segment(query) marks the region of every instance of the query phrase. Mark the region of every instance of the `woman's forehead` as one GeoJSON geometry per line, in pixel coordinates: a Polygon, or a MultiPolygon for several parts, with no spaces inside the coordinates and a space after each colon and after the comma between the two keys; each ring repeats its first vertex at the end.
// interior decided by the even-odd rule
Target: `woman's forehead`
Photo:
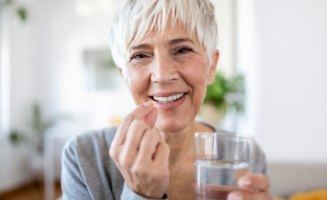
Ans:
{"type": "Polygon", "coordinates": [[[159,43],[167,45],[173,45],[177,43],[186,42],[190,42],[196,44],[200,44],[198,38],[197,38],[195,33],[189,33],[182,25],[178,24],[174,25],[176,26],[169,26],[159,33],[158,31],[154,30],[152,30],[141,39],[140,40],[136,40],[136,39],[131,42],[128,48],[128,50],[134,49],[145,44],[150,45],[152,45],[156,43],[159,43]]]}

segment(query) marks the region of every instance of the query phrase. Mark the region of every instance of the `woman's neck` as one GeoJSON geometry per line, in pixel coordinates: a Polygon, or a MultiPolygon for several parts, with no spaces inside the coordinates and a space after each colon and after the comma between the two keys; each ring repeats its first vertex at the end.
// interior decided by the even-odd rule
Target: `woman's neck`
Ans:
{"type": "Polygon", "coordinates": [[[203,124],[194,121],[188,126],[179,132],[167,133],[161,132],[160,134],[162,139],[166,141],[170,148],[170,165],[173,166],[177,165],[181,162],[187,161],[188,160],[192,160],[192,162],[195,158],[195,149],[194,136],[195,132],[205,131],[208,132],[212,132],[211,128],[203,124]]]}

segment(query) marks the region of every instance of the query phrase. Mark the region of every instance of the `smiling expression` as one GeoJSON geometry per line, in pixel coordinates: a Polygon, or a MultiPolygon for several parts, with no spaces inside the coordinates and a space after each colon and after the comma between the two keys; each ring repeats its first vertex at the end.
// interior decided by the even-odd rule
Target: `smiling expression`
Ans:
{"type": "Polygon", "coordinates": [[[205,94],[207,84],[211,83],[214,77],[218,58],[218,51],[209,56],[204,48],[198,41],[195,36],[191,37],[187,34],[182,25],[177,24],[173,29],[166,29],[160,34],[152,33],[144,38],[140,41],[134,41],[129,45],[128,52],[128,61],[125,67],[121,69],[123,76],[129,87],[135,102],[138,105],[150,100],[153,101],[158,111],[158,116],[155,127],[165,132],[176,132],[182,130],[192,123],[202,104],[205,94]]]}

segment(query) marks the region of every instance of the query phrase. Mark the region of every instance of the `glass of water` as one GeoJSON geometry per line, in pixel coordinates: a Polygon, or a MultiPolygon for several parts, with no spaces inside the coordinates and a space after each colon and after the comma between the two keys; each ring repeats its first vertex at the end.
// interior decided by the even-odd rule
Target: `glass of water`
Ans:
{"type": "Polygon", "coordinates": [[[196,154],[197,156],[195,164],[196,170],[196,192],[198,200],[209,200],[213,199],[217,200],[226,200],[229,192],[238,190],[237,182],[238,178],[248,172],[253,164],[254,150],[254,138],[251,136],[237,134],[223,131],[213,133],[207,132],[199,132],[195,134],[196,154]]]}

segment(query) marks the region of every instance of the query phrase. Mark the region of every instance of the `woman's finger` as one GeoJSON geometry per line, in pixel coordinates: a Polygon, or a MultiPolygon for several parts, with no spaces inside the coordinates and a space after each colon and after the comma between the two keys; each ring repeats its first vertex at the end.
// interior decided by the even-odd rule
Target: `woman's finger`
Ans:
{"type": "Polygon", "coordinates": [[[258,174],[254,174],[248,173],[243,176],[238,180],[238,184],[240,188],[245,189],[249,191],[256,192],[264,191],[268,191],[270,185],[268,177],[266,175],[257,173],[258,174]]]}
{"type": "Polygon", "coordinates": [[[132,122],[130,127],[126,136],[126,140],[122,147],[122,150],[121,155],[119,159],[120,164],[127,168],[130,168],[134,162],[134,161],[137,156],[139,149],[140,144],[142,139],[145,132],[151,128],[142,120],[138,120],[138,119],[132,122]]]}
{"type": "Polygon", "coordinates": [[[149,101],[139,106],[127,116],[123,122],[119,127],[117,131],[111,146],[114,148],[121,146],[125,141],[127,132],[132,121],[136,119],[141,119],[146,117],[153,108],[153,106],[152,102],[149,101]]]}
{"type": "Polygon", "coordinates": [[[133,111],[130,114],[133,119],[143,119],[154,107],[153,103],[150,101],[149,101],[139,106],[133,111]]]}
{"type": "Polygon", "coordinates": [[[227,200],[273,200],[272,196],[269,193],[265,192],[255,193],[251,193],[238,191],[236,192],[231,192],[228,196],[227,200]]]}
{"type": "Polygon", "coordinates": [[[156,151],[153,158],[154,162],[158,164],[159,166],[168,167],[169,163],[169,159],[170,149],[168,144],[163,141],[160,141],[157,146],[156,151]]]}
{"type": "Polygon", "coordinates": [[[127,116],[127,117],[123,122],[118,128],[116,132],[116,134],[112,142],[110,150],[111,149],[118,149],[116,148],[120,146],[124,143],[126,136],[127,132],[132,121],[132,117],[131,116],[127,116]]]}
{"type": "Polygon", "coordinates": [[[158,112],[156,108],[154,106],[153,109],[144,117],[144,121],[152,128],[153,128],[157,119],[158,112]]]}
{"type": "Polygon", "coordinates": [[[157,146],[160,141],[160,138],[158,134],[151,130],[148,130],[144,135],[141,142],[140,143],[138,156],[138,160],[143,163],[148,163],[148,162],[153,160],[153,155],[155,154],[157,146]]]}

